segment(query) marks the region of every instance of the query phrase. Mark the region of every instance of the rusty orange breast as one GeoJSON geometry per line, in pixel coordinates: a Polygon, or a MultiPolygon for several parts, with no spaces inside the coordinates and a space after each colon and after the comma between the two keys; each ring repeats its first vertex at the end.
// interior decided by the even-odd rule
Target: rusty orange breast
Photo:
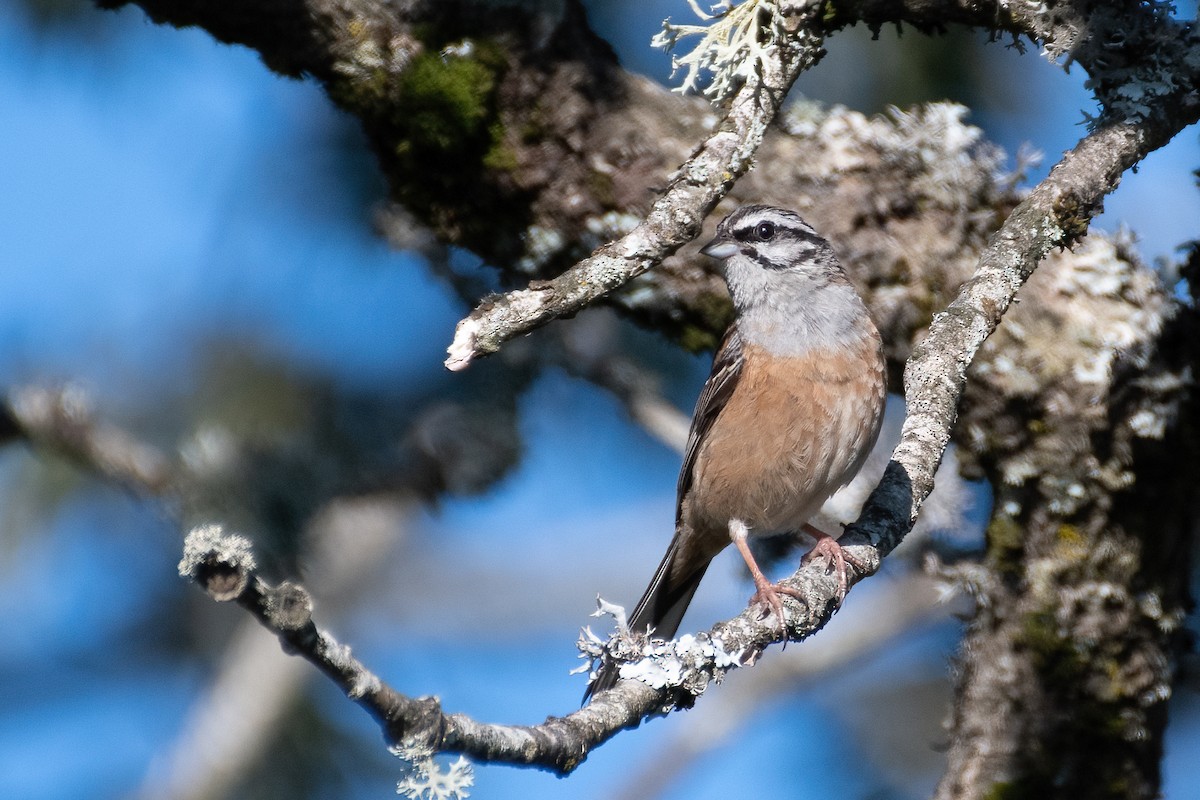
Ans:
{"type": "Polygon", "coordinates": [[[865,337],[860,350],[815,351],[801,356],[779,358],[749,344],[744,348],[742,369],[737,385],[698,449],[691,488],[684,502],[684,516],[693,527],[713,529],[713,535],[726,535],[729,519],[742,519],[755,534],[795,531],[815,513],[829,496],[854,476],[877,438],[886,394],[884,367],[878,337],[865,337]]]}

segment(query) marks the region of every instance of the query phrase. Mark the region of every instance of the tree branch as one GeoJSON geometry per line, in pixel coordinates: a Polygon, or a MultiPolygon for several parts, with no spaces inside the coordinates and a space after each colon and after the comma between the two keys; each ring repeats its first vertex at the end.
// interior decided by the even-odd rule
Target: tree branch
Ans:
{"type": "MultiPolygon", "coordinates": [[[[651,268],[698,235],[705,217],[752,164],[753,157],[796,78],[823,55],[820,38],[797,34],[773,50],[762,62],[758,81],[746,81],[733,97],[719,126],[678,170],[643,221],[624,236],[604,246],[557,277],[507,294],[487,298],[466,318],[458,323],[445,363],[450,370],[464,370],[474,358],[495,352],[504,342],[562,316],[571,315],[651,268]]],[[[811,16],[814,10],[807,8],[804,15],[811,16]]]]}
{"type": "Polygon", "coordinates": [[[71,388],[57,389],[29,386],[12,391],[0,406],[0,444],[11,438],[22,437],[32,444],[53,450],[138,494],[161,496],[173,488],[177,478],[175,466],[165,454],[116,427],[96,420],[84,392],[71,388]]]}
{"type": "MultiPolygon", "coordinates": [[[[467,755],[479,760],[540,767],[563,775],[575,770],[591,750],[624,729],[637,726],[645,717],[691,704],[707,683],[741,664],[753,664],[765,647],[784,638],[773,619],[762,619],[754,607],[702,634],[667,644],[624,636],[619,638],[618,657],[646,659],[664,674],[676,676],[653,687],[638,680],[623,680],[614,688],[597,696],[588,706],[564,717],[551,717],[540,726],[517,726],[483,723],[461,714],[445,714],[435,698],[410,698],[393,689],[313,621],[311,599],[305,587],[287,581],[274,587],[259,577],[248,539],[226,533],[218,526],[203,526],[188,533],[179,569],[219,602],[235,601],[278,637],[285,651],[308,660],[377,720],[391,744],[467,755]]],[[[817,564],[810,564],[790,579],[793,584],[804,587],[809,598],[825,598],[815,612],[790,602],[787,631],[793,640],[804,639],[821,627],[833,612],[838,581],[817,564]]]]}

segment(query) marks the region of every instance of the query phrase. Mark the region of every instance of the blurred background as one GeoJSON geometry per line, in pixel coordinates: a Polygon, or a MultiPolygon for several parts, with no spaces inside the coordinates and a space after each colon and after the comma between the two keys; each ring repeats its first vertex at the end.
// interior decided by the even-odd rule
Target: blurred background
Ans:
{"type": "MultiPolygon", "coordinates": [[[[613,392],[521,349],[451,377],[440,364],[455,323],[466,312],[451,279],[487,272],[469,252],[395,250],[376,232],[386,191],[354,120],[337,111],[314,83],[277,78],[249,50],[217,44],[204,32],[156,27],[137,8],[105,13],[77,0],[17,0],[0,11],[0,386],[10,393],[43,386],[164,453],[177,453],[208,494],[179,505],[137,495],[45,451],[12,444],[0,452],[0,797],[37,799],[145,797],[374,798],[391,796],[404,764],[386,752],[376,723],[234,607],[216,604],[177,576],[182,520],[207,512],[253,530],[269,572],[301,575],[315,594],[317,620],[400,692],[438,695],[446,708],[493,722],[531,723],[576,709],[584,688],[573,641],[584,624],[606,635],[609,621],[589,619],[597,595],[628,605],[642,590],[670,537],[679,455],[635,421],[613,392]],[[514,420],[518,437],[498,435],[487,459],[453,458],[457,432],[489,424],[497,414],[514,420]],[[440,471],[428,486],[415,479],[436,455],[440,471]],[[235,699],[249,697],[262,711],[250,720],[235,699]],[[411,492],[390,492],[403,475],[411,492]]],[[[912,798],[927,796],[941,772],[941,726],[950,698],[948,677],[961,623],[919,576],[914,559],[891,559],[883,575],[856,590],[829,630],[739,676],[693,711],[650,723],[598,749],[570,779],[506,767],[478,766],[475,797],[720,797],[802,789],[805,797],[912,798]]],[[[971,107],[971,120],[1013,157],[1024,147],[1046,154],[1032,181],[1083,134],[1085,114],[1095,111],[1082,75],[959,30],[939,39],[852,29],[828,41],[829,56],[796,86],[804,96],[869,112],[946,98],[971,107]]],[[[1110,231],[1128,225],[1169,282],[1177,247],[1198,234],[1200,144],[1189,130],[1126,177],[1097,224],[1110,231]]],[[[708,370],[708,356],[692,357],[601,312],[570,322],[651,377],[666,401],[687,412],[708,370]]],[[[669,82],[670,58],[647,44],[665,16],[689,17],[686,2],[587,2],[590,16],[630,69],[669,82]]],[[[1200,701],[1185,686],[1173,701],[1166,765],[1166,797],[1194,797],[1200,785],[1200,701]]],[[[697,630],[740,610],[751,591],[735,556],[717,560],[684,626],[697,630]]],[[[967,550],[978,545],[986,487],[961,487],[928,533],[967,550]]]]}

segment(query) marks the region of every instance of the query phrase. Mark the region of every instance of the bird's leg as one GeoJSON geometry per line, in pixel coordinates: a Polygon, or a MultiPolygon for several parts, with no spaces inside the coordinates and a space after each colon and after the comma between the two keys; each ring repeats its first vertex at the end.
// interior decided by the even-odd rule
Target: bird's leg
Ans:
{"type": "Polygon", "coordinates": [[[802,529],[816,539],[816,545],[800,560],[803,565],[816,558],[823,558],[826,562],[826,574],[836,571],[839,583],[838,592],[839,605],[844,599],[848,589],[848,579],[845,565],[849,563],[861,572],[865,571],[865,566],[846,553],[836,539],[806,522],[802,529]]]}
{"type": "Polygon", "coordinates": [[[750,572],[757,590],[748,603],[762,605],[765,611],[774,614],[782,631],[787,632],[782,602],[779,597],[780,593],[786,594],[803,602],[805,600],[798,591],[769,581],[758,566],[748,546],[749,529],[742,520],[732,519],[729,523],[729,533],[731,539],[741,554],[750,572]]]}

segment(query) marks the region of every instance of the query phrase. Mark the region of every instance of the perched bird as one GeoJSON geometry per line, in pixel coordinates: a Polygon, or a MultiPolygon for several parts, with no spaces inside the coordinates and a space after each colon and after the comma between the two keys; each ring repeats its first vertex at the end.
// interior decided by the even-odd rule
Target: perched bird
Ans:
{"type": "MultiPolygon", "coordinates": [[[[629,619],[630,630],[672,638],[711,560],[732,541],[744,557],[757,589],[750,602],[762,604],[784,626],[780,593],[793,593],[766,580],[750,551],[748,537],[805,531],[817,539],[806,560],[820,556],[839,575],[840,597],[846,593],[846,559],[835,539],[807,523],[825,501],[855,475],[878,439],[887,391],[881,337],[828,243],[793,211],[753,204],[736,210],[719,224],[715,238],[699,252],[722,261],[736,315],[715,353],[712,370],[697,400],[678,484],[675,534],[662,561],[629,619]]],[[[588,697],[617,682],[617,664],[605,662],[588,688],[588,697]]]]}

